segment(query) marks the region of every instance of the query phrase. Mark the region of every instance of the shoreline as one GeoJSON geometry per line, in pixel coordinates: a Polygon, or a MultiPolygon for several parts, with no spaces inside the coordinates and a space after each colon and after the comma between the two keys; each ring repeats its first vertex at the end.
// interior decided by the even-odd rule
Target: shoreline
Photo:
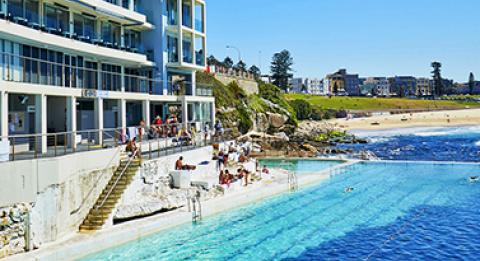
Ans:
{"type": "MultiPolygon", "coordinates": [[[[96,233],[90,234],[83,234],[77,233],[71,236],[49,244],[37,250],[7,257],[5,260],[39,261],[40,260],[77,260],[99,252],[138,240],[182,225],[186,225],[191,222],[191,213],[184,207],[173,211],[124,223],[110,227],[96,233]]],[[[202,202],[202,210],[204,218],[223,213],[229,210],[236,209],[289,192],[288,183],[285,176],[276,179],[271,183],[259,182],[244,190],[237,189],[228,193],[223,196],[202,202]]],[[[354,160],[342,160],[344,163],[313,173],[306,173],[298,176],[298,184],[299,188],[306,188],[310,186],[317,185],[330,178],[331,173],[362,161],[354,160]]]]}
{"type": "Polygon", "coordinates": [[[412,128],[445,127],[459,127],[480,125],[480,109],[464,109],[462,110],[453,110],[429,112],[387,115],[378,115],[370,117],[350,119],[339,119],[329,120],[328,122],[336,127],[346,131],[373,131],[403,128],[412,128]]]}

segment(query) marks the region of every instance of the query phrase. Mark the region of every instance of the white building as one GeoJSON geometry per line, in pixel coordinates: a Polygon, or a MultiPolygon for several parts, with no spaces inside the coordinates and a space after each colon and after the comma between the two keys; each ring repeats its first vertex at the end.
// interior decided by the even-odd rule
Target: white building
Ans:
{"type": "MultiPolygon", "coordinates": [[[[3,0],[0,6],[0,47],[3,54],[0,58],[0,137],[24,134],[41,134],[35,149],[45,153],[47,149],[47,134],[63,132],[81,133],[85,137],[86,130],[122,128],[138,125],[143,118],[148,126],[157,115],[165,118],[170,114],[175,114],[184,124],[193,122],[212,123],[214,119],[214,98],[195,83],[195,71],[205,70],[206,45],[205,0],[151,0],[147,1],[117,0],[102,1],[98,0],[3,0]]],[[[69,147],[77,146],[73,140],[79,135],[73,135],[60,142],[69,147]]],[[[27,146],[34,146],[26,140],[16,139],[27,146]]],[[[95,142],[100,142],[103,137],[97,137],[95,142]]]]}
{"type": "Polygon", "coordinates": [[[314,78],[293,78],[291,81],[292,91],[296,93],[303,93],[315,95],[327,95],[328,93],[324,87],[323,81],[322,79],[314,78]]]}
{"type": "Polygon", "coordinates": [[[390,84],[387,78],[385,77],[369,77],[364,81],[363,85],[366,86],[371,86],[371,95],[380,96],[390,96],[390,84]]]}

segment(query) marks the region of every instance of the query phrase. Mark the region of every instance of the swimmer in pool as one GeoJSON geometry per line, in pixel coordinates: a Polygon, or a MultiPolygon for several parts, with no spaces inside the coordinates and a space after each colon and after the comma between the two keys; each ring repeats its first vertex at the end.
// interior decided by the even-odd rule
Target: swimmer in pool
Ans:
{"type": "Polygon", "coordinates": [[[478,176],[471,176],[470,178],[469,176],[469,181],[472,183],[479,182],[480,181],[480,177],[478,176]]]}
{"type": "Polygon", "coordinates": [[[354,188],[350,187],[346,187],[348,188],[345,188],[344,192],[345,190],[345,193],[349,193],[353,192],[354,188]]]}

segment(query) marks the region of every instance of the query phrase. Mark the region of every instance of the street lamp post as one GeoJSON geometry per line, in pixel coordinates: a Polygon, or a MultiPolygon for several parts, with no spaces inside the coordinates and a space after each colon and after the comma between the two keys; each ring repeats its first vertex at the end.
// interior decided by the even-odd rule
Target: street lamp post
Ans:
{"type": "Polygon", "coordinates": [[[229,49],[235,49],[237,51],[238,55],[238,61],[242,61],[241,57],[241,53],[239,48],[231,45],[227,45],[226,48],[229,49]]]}

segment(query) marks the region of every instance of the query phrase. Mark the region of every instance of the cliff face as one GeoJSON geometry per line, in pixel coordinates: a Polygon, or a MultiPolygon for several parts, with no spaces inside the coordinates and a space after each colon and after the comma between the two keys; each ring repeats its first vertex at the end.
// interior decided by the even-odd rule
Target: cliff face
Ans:
{"type": "Polygon", "coordinates": [[[297,120],[293,109],[284,97],[279,88],[271,84],[259,83],[259,93],[249,95],[235,82],[226,85],[217,80],[211,75],[204,73],[197,73],[197,84],[211,86],[216,100],[216,118],[222,122],[225,128],[232,128],[244,134],[250,131],[266,132],[272,134],[282,132],[289,134],[292,133],[297,125],[297,120]]]}

